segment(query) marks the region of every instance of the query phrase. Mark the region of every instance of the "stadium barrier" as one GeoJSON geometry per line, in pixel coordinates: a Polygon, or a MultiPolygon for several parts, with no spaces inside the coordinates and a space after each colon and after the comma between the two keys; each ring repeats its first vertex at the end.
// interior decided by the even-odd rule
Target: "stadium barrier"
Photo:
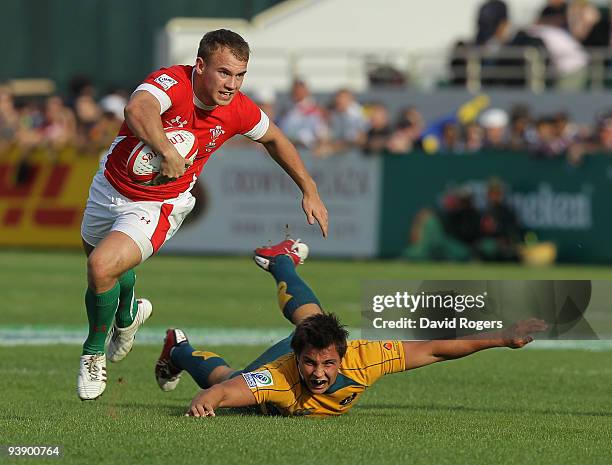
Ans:
{"type": "Polygon", "coordinates": [[[301,208],[301,194],[290,178],[262,151],[250,149],[223,147],[206,166],[194,192],[198,199],[197,206],[176,235],[164,248],[164,252],[201,253],[233,253],[250,254],[255,247],[279,239],[286,229],[292,236],[306,241],[319,256],[377,257],[382,164],[380,159],[366,159],[359,153],[352,153],[325,160],[316,159],[303,153],[307,167],[315,179],[328,208],[331,220],[328,239],[323,239],[318,226],[308,226],[301,208]]]}
{"type": "MultiPolygon", "coordinates": [[[[347,257],[396,257],[406,247],[411,223],[417,212],[425,207],[436,207],[445,191],[460,185],[469,187],[474,194],[476,205],[482,207],[485,202],[487,182],[494,175],[509,186],[508,199],[515,207],[527,230],[536,232],[538,239],[556,242],[560,261],[602,263],[612,263],[612,248],[607,246],[607,239],[612,236],[612,220],[607,210],[607,199],[612,197],[612,159],[603,155],[586,157],[583,166],[571,167],[563,160],[542,160],[515,153],[484,153],[468,156],[426,156],[419,154],[367,158],[357,152],[320,160],[303,153],[307,166],[317,181],[330,213],[330,234],[327,240],[321,239],[318,227],[306,225],[300,204],[301,194],[289,179],[263,151],[233,146],[221,149],[207,165],[194,191],[198,201],[194,210],[178,233],[161,252],[182,253],[248,254],[256,246],[278,238],[285,231],[310,243],[317,255],[347,257]]],[[[62,152],[52,161],[44,151],[33,153],[26,169],[16,151],[3,155],[0,162],[0,246],[80,247],[80,221],[91,179],[97,168],[97,160],[90,157],[80,157],[71,151],[62,152]]]]}

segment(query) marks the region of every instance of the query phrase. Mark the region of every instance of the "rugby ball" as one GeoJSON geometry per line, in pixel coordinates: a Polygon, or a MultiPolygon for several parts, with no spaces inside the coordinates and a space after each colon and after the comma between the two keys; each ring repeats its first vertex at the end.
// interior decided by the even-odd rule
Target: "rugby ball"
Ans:
{"type": "MultiPolygon", "coordinates": [[[[147,145],[140,141],[131,152],[127,162],[127,169],[129,177],[136,182],[143,184],[150,183],[159,174],[162,156],[156,153],[147,145]]],[[[188,130],[176,128],[165,129],[166,135],[181,156],[190,161],[194,160],[198,151],[198,145],[196,136],[188,130]]]]}

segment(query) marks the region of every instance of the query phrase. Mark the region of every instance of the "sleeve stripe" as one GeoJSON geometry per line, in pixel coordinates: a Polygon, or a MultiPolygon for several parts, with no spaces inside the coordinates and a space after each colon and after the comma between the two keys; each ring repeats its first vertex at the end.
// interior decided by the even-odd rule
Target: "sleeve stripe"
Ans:
{"type": "Polygon", "coordinates": [[[243,135],[255,141],[259,139],[264,136],[268,129],[269,125],[269,119],[267,115],[260,109],[261,118],[259,122],[249,131],[243,135]]]}
{"type": "Polygon", "coordinates": [[[132,94],[133,95],[139,91],[146,91],[150,93],[155,97],[156,97],[160,104],[160,115],[169,109],[172,105],[170,98],[166,93],[157,87],[149,83],[143,83],[138,86],[132,94]]]}

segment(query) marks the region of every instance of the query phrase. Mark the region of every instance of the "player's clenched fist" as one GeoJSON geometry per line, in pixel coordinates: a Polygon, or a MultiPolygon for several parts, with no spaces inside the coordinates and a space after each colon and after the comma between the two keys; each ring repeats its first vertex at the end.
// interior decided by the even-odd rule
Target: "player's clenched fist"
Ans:
{"type": "Polygon", "coordinates": [[[175,148],[171,147],[163,156],[160,165],[160,174],[155,178],[154,183],[156,185],[164,184],[173,180],[177,179],[183,175],[188,167],[192,164],[192,161],[187,160],[181,156],[175,148]]]}

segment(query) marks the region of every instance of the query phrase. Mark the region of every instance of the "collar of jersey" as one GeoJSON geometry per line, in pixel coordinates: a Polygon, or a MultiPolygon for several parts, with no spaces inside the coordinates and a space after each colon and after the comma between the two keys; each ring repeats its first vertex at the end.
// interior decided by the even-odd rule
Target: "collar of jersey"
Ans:
{"type": "Polygon", "coordinates": [[[325,394],[332,394],[336,392],[341,389],[351,386],[363,386],[359,383],[358,383],[340,372],[339,371],[337,377],[335,381],[325,392],[325,394]]]}
{"type": "Polygon", "coordinates": [[[210,106],[203,103],[195,94],[193,81],[195,70],[195,66],[192,70],[191,82],[192,86],[193,102],[195,106],[199,108],[207,111],[211,111],[215,109],[217,105],[210,106]]]}

